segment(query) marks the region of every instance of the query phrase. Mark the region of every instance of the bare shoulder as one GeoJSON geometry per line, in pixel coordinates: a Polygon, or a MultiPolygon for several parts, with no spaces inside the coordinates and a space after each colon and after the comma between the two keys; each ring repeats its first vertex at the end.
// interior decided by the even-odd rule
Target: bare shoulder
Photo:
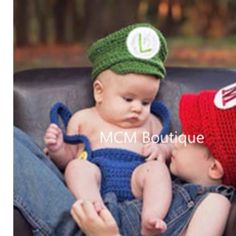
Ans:
{"type": "Polygon", "coordinates": [[[149,121],[150,123],[150,127],[152,134],[159,134],[162,128],[162,124],[159,118],[152,114],[151,113],[149,121]]]}
{"type": "Polygon", "coordinates": [[[229,200],[224,196],[218,193],[209,193],[200,203],[197,207],[196,210],[193,215],[187,228],[183,235],[185,236],[192,235],[223,235],[223,233],[230,209],[231,204],[229,200]]]}
{"type": "Polygon", "coordinates": [[[92,108],[88,108],[80,110],[76,112],[72,115],[71,119],[85,119],[92,115],[94,113],[94,109],[91,107],[92,108]]]}
{"type": "Polygon", "coordinates": [[[70,134],[77,134],[80,126],[81,126],[86,122],[92,118],[94,113],[93,108],[87,108],[78,111],[74,113],[70,119],[69,124],[68,122],[67,133],[70,134]]]}
{"type": "Polygon", "coordinates": [[[210,202],[215,205],[216,204],[226,207],[230,207],[231,205],[231,203],[228,198],[223,195],[219,193],[209,193],[206,198],[206,201],[210,202]]]}
{"type": "Polygon", "coordinates": [[[223,195],[219,193],[209,193],[203,200],[200,204],[198,208],[198,211],[203,211],[203,212],[207,209],[212,211],[210,212],[224,212],[225,214],[229,212],[231,205],[231,203],[228,198],[227,198],[223,195]]]}

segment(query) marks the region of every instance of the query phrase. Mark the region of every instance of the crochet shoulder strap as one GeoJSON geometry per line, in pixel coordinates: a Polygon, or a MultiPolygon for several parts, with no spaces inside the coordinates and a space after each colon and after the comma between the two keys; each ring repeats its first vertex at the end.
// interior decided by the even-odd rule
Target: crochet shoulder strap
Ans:
{"type": "MultiPolygon", "coordinates": [[[[59,126],[59,119],[60,117],[62,121],[65,128],[66,128],[70,119],[72,115],[72,114],[68,108],[67,106],[60,102],[59,102],[55,104],[54,104],[50,111],[50,122],[55,124],[59,126]]],[[[64,131],[63,134],[63,138],[66,143],[72,144],[76,144],[83,143],[85,146],[85,148],[89,156],[91,153],[91,147],[89,139],[84,135],[78,134],[80,135],[67,135],[64,131]]]]}
{"type": "Polygon", "coordinates": [[[162,137],[163,137],[169,133],[170,129],[170,113],[167,107],[161,102],[155,99],[151,105],[151,111],[155,116],[159,117],[162,123],[162,129],[159,135],[159,143],[162,139],[162,137]]]}

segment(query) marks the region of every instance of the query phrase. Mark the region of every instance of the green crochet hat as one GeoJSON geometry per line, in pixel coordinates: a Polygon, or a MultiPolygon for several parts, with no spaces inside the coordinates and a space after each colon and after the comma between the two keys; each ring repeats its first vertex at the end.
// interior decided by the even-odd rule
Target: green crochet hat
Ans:
{"type": "Polygon", "coordinates": [[[147,23],[138,23],[121,29],[105,37],[98,40],[89,48],[88,55],[93,67],[92,74],[92,78],[95,79],[103,70],[110,69],[118,74],[137,73],[154,75],[161,79],[165,77],[166,72],[164,64],[167,54],[167,44],[165,39],[161,32],[151,25],[147,23]]]}

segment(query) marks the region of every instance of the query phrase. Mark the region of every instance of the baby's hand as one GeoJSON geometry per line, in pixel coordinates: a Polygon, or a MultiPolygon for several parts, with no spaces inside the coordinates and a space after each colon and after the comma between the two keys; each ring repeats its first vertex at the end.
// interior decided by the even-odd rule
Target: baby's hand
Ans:
{"type": "Polygon", "coordinates": [[[171,153],[171,149],[170,144],[162,143],[158,144],[151,142],[149,143],[144,145],[142,150],[142,154],[146,159],[146,161],[154,160],[158,160],[164,162],[166,162],[170,157],[171,153]]]}
{"type": "Polygon", "coordinates": [[[62,149],[63,143],[63,134],[61,129],[55,124],[50,124],[45,133],[44,140],[46,148],[45,147],[45,152],[57,152],[61,147],[62,149]]]}
{"type": "Polygon", "coordinates": [[[115,220],[109,211],[105,206],[101,207],[101,205],[99,211],[97,210],[98,208],[93,203],[88,201],[84,201],[80,199],[76,201],[73,205],[71,209],[71,213],[73,218],[87,236],[120,236],[118,227],[115,221],[115,220]]]}

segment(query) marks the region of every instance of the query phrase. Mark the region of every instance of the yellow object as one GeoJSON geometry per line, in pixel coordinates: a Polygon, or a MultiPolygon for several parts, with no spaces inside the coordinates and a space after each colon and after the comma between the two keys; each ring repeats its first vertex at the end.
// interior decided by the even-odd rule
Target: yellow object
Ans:
{"type": "Polygon", "coordinates": [[[88,156],[88,155],[87,151],[83,151],[78,155],[78,159],[82,160],[86,160],[88,156]]]}

